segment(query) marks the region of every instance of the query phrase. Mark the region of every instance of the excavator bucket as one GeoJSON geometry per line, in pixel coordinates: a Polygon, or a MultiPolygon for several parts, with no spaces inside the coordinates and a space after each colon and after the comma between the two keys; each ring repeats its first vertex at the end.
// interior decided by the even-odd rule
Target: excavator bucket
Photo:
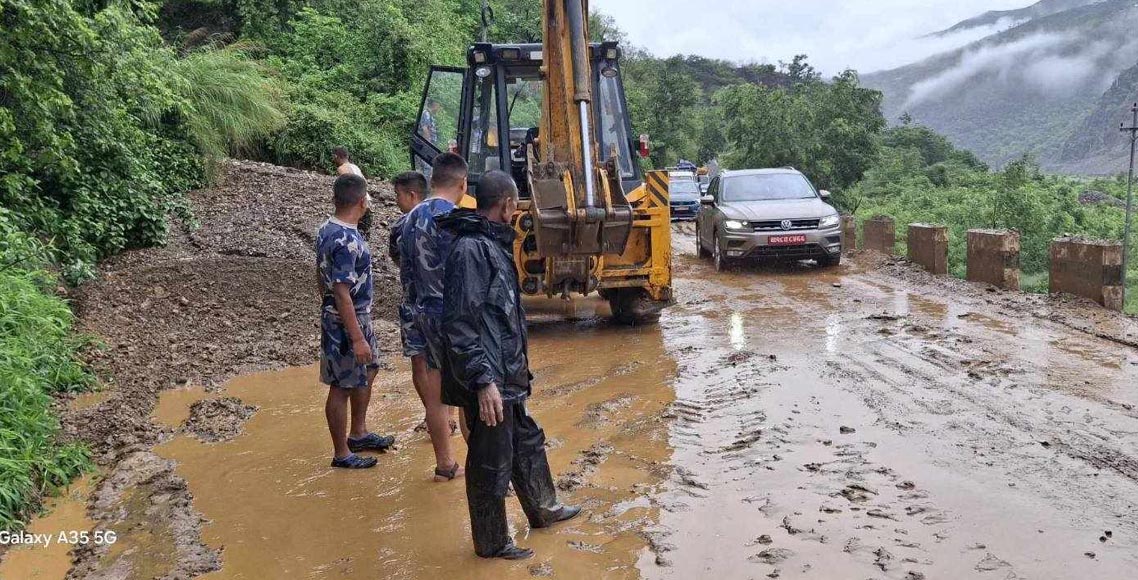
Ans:
{"type": "Polygon", "coordinates": [[[597,180],[601,185],[603,207],[587,208],[574,203],[571,172],[564,170],[557,164],[537,164],[532,174],[534,231],[539,255],[546,257],[616,254],[623,253],[632,228],[632,210],[623,192],[620,180],[609,178],[613,174],[606,170],[598,171],[597,180]]]}

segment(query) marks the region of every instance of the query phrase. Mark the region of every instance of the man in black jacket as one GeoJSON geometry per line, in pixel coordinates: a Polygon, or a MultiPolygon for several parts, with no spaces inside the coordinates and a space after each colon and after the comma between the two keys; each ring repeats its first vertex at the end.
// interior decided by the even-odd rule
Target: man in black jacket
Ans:
{"type": "Polygon", "coordinates": [[[447,341],[447,359],[444,371],[443,403],[463,408],[470,431],[466,469],[466,486],[475,550],[478,556],[489,558],[522,559],[532,557],[534,551],[516,546],[509,535],[504,501],[511,482],[532,528],[544,528],[578,515],[580,507],[559,505],[545,450],[545,434],[526,410],[526,400],[531,391],[525,320],[512,252],[515,233],[509,222],[517,206],[517,188],[512,178],[503,171],[490,171],[481,178],[476,195],[478,211],[456,209],[438,222],[440,228],[450,231],[456,238],[445,269],[443,331],[447,341]]]}

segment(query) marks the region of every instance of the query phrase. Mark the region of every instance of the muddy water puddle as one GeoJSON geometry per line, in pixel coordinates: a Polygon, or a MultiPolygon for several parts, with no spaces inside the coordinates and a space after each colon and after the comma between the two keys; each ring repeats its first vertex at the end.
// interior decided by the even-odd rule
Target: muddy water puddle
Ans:
{"type": "Polygon", "coordinates": [[[98,474],[87,474],[62,490],[59,496],[50,499],[46,502],[44,513],[30,522],[26,529],[27,533],[35,535],[50,535],[50,541],[45,544],[29,544],[9,549],[0,562],[0,578],[27,580],[63,580],[69,571],[71,543],[59,542],[59,533],[86,532],[94,526],[87,516],[87,498],[98,478],[98,474]]]}
{"type": "MultiPolygon", "coordinates": [[[[177,473],[187,480],[196,508],[208,522],[202,531],[205,544],[223,550],[222,569],[208,578],[420,578],[440,575],[456,578],[525,578],[550,572],[562,577],[636,577],[635,562],[647,545],[638,532],[653,523],[659,509],[649,502],[637,502],[660,482],[671,454],[662,410],[671,402],[676,363],[667,355],[659,328],[617,329],[590,319],[580,323],[551,321],[564,314],[565,304],[530,305],[539,318],[530,333],[536,383],[531,409],[547,432],[551,465],[565,500],[584,504],[587,513],[573,523],[551,530],[529,531],[516,501],[509,500],[517,542],[536,550],[537,558],[522,563],[486,562],[473,556],[463,482],[436,484],[428,480],[434,461],[426,435],[413,430],[423,417],[405,364],[398,362],[395,371],[380,373],[368,423],[373,430],[397,434],[398,448],[380,456],[377,469],[359,472],[332,471],[328,466],[329,449],[322,411],[325,390],[317,384],[315,367],[240,377],[216,395],[194,390],[167,392],[155,413],[166,425],[186,418],[190,404],[204,397],[236,397],[260,409],[244,425],[244,433],[228,442],[208,444],[182,434],[155,451],[178,462],[177,473]]],[[[576,306],[581,317],[589,318],[598,304],[576,306]]],[[[142,551],[128,555],[137,569],[147,560],[142,551]]],[[[466,453],[460,437],[452,439],[461,461],[466,453]]]]}

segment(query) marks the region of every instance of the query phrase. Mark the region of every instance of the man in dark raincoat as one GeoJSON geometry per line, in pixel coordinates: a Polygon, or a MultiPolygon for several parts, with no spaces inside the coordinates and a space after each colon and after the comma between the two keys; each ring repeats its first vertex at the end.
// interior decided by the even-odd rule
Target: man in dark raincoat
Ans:
{"type": "Polygon", "coordinates": [[[523,559],[533,556],[532,550],[515,546],[508,532],[505,498],[511,482],[532,528],[544,528],[578,515],[580,507],[559,505],[546,454],[544,433],[527,411],[526,400],[531,392],[525,321],[512,251],[515,233],[509,222],[517,206],[517,186],[507,173],[492,170],[481,178],[476,195],[478,211],[458,209],[438,221],[441,228],[456,236],[445,268],[443,331],[447,341],[447,359],[444,373],[443,402],[463,408],[470,431],[466,469],[466,488],[476,554],[488,558],[523,559]]]}

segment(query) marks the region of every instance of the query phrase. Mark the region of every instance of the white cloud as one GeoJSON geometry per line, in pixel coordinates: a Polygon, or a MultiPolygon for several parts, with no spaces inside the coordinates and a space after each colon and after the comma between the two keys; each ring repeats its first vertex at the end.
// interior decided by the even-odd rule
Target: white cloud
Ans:
{"type": "Polygon", "coordinates": [[[929,38],[924,36],[989,10],[1004,10],[1026,6],[1035,0],[838,0],[760,0],[742,1],[720,0],[592,0],[591,7],[614,17],[621,28],[627,32],[631,43],[645,48],[658,55],[693,54],[742,62],[770,62],[789,61],[797,54],[807,54],[815,67],[827,74],[835,74],[846,68],[854,68],[863,73],[900,66],[946,50],[957,48],[1013,23],[1003,22],[993,27],[969,30],[941,38],[929,38]]]}
{"type": "Polygon", "coordinates": [[[994,79],[1008,86],[1023,87],[1049,97],[1064,98],[1080,90],[1093,94],[1101,94],[1122,70],[1132,65],[1138,57],[1138,41],[1127,41],[1125,33],[1105,35],[1095,42],[1087,43],[1081,36],[1049,33],[1040,33],[1000,45],[986,46],[964,52],[954,66],[937,75],[914,84],[903,109],[959,89],[976,78],[994,79]]]}

